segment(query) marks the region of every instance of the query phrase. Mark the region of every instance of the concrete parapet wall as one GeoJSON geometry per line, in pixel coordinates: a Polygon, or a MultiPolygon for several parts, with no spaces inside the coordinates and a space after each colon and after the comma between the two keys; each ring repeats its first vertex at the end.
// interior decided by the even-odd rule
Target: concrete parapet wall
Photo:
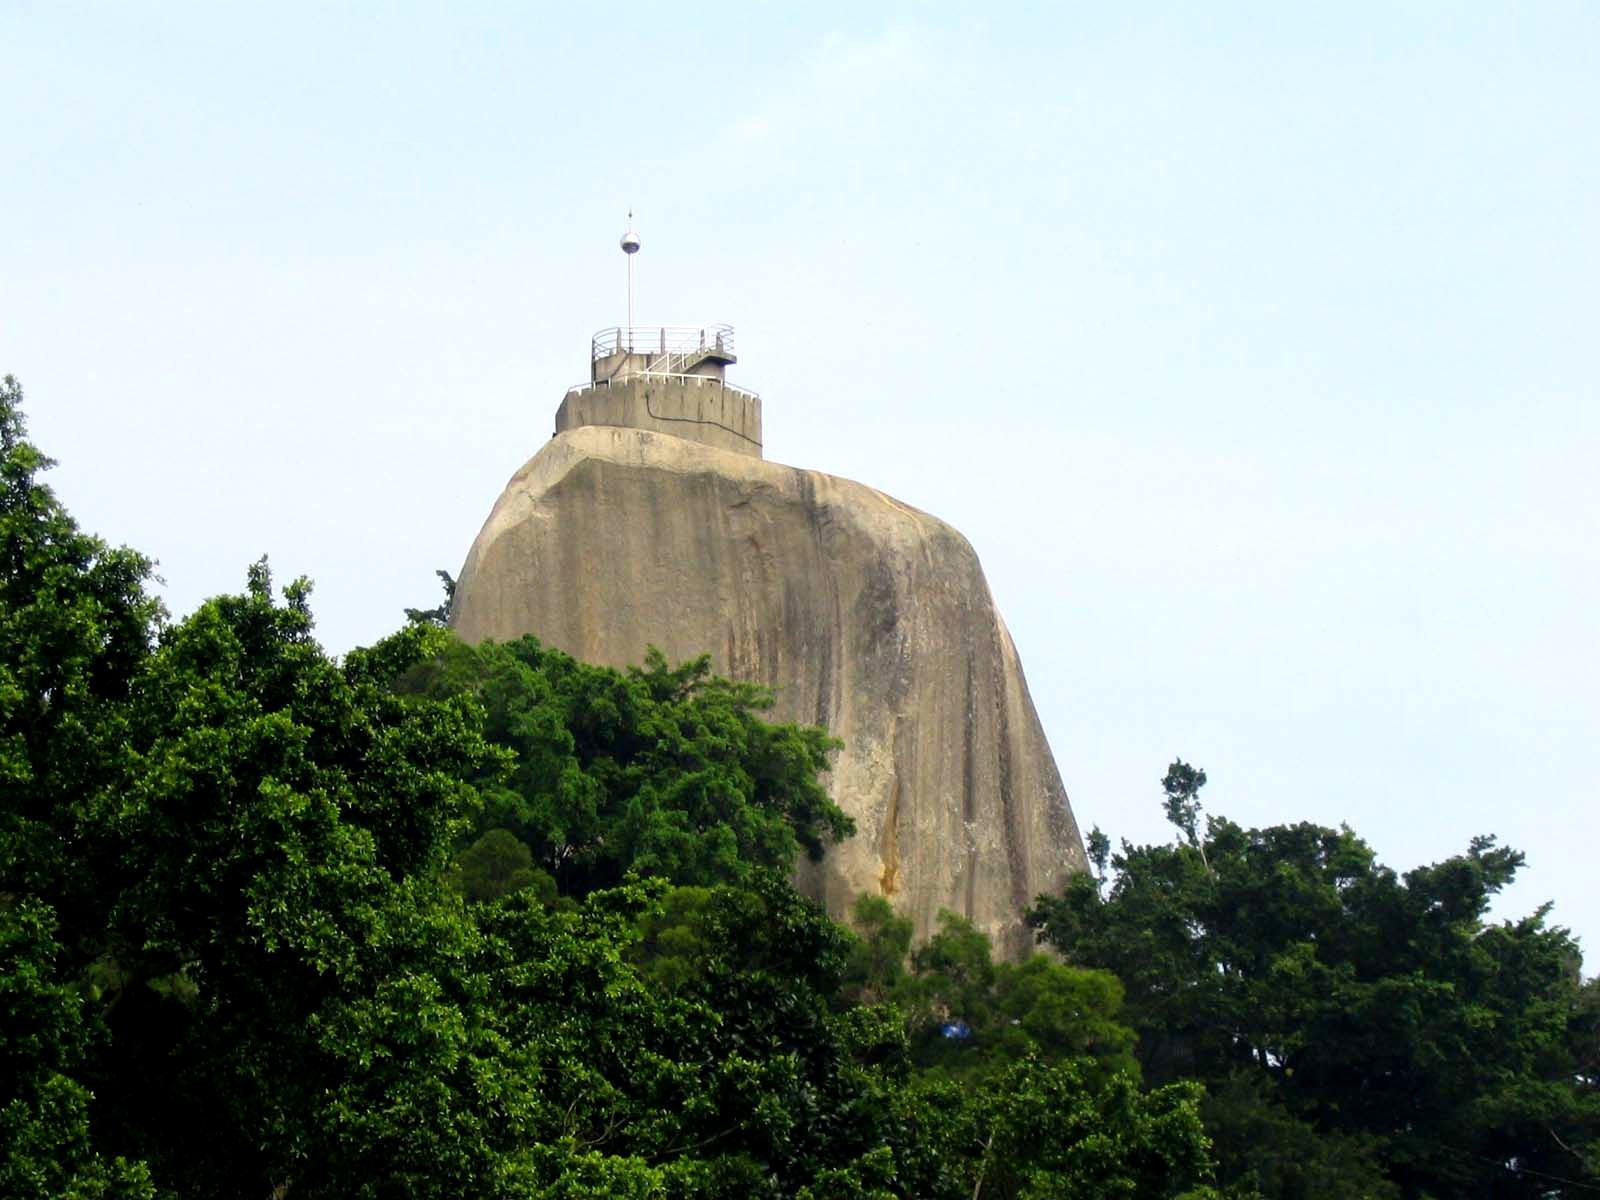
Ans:
{"type": "Polygon", "coordinates": [[[555,434],[586,426],[612,426],[654,431],[756,458],[762,458],[761,402],[758,396],[727,387],[717,380],[694,377],[655,377],[635,375],[607,384],[571,390],[562,401],[555,418],[555,434]]]}

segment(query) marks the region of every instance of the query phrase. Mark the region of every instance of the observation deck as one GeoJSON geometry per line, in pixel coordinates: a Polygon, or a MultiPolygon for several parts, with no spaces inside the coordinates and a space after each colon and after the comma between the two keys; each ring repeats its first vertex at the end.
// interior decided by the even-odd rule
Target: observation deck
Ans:
{"type": "Polygon", "coordinates": [[[703,326],[646,326],[612,327],[598,331],[591,340],[591,382],[597,383],[636,374],[675,376],[689,375],[725,381],[725,367],[738,361],[734,352],[734,330],[730,324],[703,326]]]}
{"type": "Polygon", "coordinates": [[[644,429],[699,442],[737,453],[762,457],[761,402],[758,394],[726,384],[725,368],[737,361],[732,325],[718,324],[701,326],[632,326],[601,329],[591,339],[591,381],[569,388],[556,414],[555,434],[581,426],[615,426],[644,429]]]}

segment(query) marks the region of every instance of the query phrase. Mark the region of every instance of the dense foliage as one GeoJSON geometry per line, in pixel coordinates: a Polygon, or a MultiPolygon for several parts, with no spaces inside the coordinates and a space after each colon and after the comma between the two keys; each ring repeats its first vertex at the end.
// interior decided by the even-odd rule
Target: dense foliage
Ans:
{"type": "Polygon", "coordinates": [[[340,663],[317,646],[304,582],[276,594],[264,562],[249,570],[245,588],[171,624],[146,589],[151,564],[82,533],[37,476],[49,463],[23,439],[19,389],[8,378],[0,398],[0,1196],[72,1197],[875,1197],[1173,1196],[1205,1181],[1210,1163],[1192,1085],[1145,1090],[1132,1073],[1114,980],[1047,961],[997,968],[977,934],[955,921],[907,967],[904,928],[890,912],[860,938],[796,893],[786,879],[799,853],[818,854],[850,828],[817,781],[832,744],[821,731],[763,723],[761,694],[655,658],[629,674],[588,667],[529,642],[468,649],[427,617],[340,663]],[[936,1025],[971,1006],[973,1055],[942,1062],[936,1025]]]}
{"type": "Polygon", "coordinates": [[[826,845],[852,833],[854,827],[817,780],[835,743],[821,730],[759,720],[772,698],[758,687],[713,678],[706,658],[674,668],[652,649],[644,665],[625,674],[579,662],[528,637],[513,643],[472,646],[448,639],[398,682],[405,693],[432,698],[470,697],[483,711],[485,737],[508,753],[471,776],[485,804],[476,821],[479,834],[497,833],[466,856],[478,895],[497,891],[495,871],[521,866],[550,875],[562,895],[579,896],[619,884],[630,870],[682,883],[738,882],[760,868],[788,872],[800,851],[820,859],[826,845]],[[527,847],[525,860],[506,835],[527,847]]]}
{"type": "Polygon", "coordinates": [[[1546,926],[1544,910],[1517,921],[1487,922],[1489,903],[1522,866],[1522,856],[1483,837],[1447,861],[1400,875],[1378,863],[1371,849],[1351,832],[1300,824],[1248,830],[1220,817],[1201,822],[1197,796],[1206,774],[1179,761],[1164,779],[1168,814],[1182,836],[1176,845],[1130,847],[1111,858],[1106,838],[1091,838],[1102,877],[1079,876],[1058,897],[1042,899],[1030,916],[1045,938],[1073,962],[1109,969],[1128,987],[1123,1016],[1137,1031],[1139,1056],[1148,1080],[1194,1079],[1207,1085],[1206,1119],[1221,1165],[1221,1183],[1249,1185],[1272,1197],[1509,1197],[1595,1194],[1600,1188],[1600,1098],[1595,1089],[1595,983],[1582,984],[1578,948],[1565,930],[1546,926]]]}
{"type": "Polygon", "coordinates": [[[1178,845],[1122,849],[1089,839],[1100,872],[1040,901],[1032,919],[1059,953],[997,963],[982,932],[950,913],[924,944],[882,898],[863,897],[843,926],[789,886],[791,869],[852,831],[819,782],[833,744],[823,731],[763,721],[768,696],[655,655],[628,673],[587,666],[535,642],[463,646],[430,610],[381,643],[334,661],[314,640],[307,583],[275,589],[264,561],[248,570],[245,589],[171,623],[147,589],[152,564],[82,533],[38,476],[50,464],[23,437],[19,388],[7,378],[0,404],[0,1196],[135,1200],[185,1196],[1034,1200],[1058,1197],[1574,1196],[1594,1193],[1600,1000],[1566,934],[1534,918],[1488,925],[1485,905],[1521,862],[1486,840],[1446,863],[1396,877],[1349,831],[1200,822],[1204,773],[1177,763],[1165,782],[1178,845]]]}

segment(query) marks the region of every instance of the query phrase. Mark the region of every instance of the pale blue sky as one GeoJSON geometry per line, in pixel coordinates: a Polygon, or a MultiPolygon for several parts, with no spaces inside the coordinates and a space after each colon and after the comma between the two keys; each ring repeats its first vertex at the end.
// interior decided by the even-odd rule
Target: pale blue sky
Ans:
{"type": "Polygon", "coordinates": [[[1600,584],[1596,314],[1600,312],[1600,6],[1575,4],[997,6],[982,16],[948,5],[372,6],[0,3],[0,367],[25,381],[35,439],[63,462],[54,484],[85,526],[158,556],[174,612],[241,584],[246,563],[269,552],[281,577],[312,575],[322,638],[336,652],[377,638],[435,595],[434,567],[456,570],[503,482],[546,438],[564,387],[586,377],[588,335],[625,318],[624,259],[616,247],[630,203],[639,214],[638,321],[735,324],[742,358],[733,378],[764,394],[768,458],[861,479],[949,520],[975,544],[1014,636],[1080,823],[1136,840],[1164,838],[1157,781],[1175,754],[1209,769],[1209,806],[1244,822],[1346,821],[1400,869],[1449,855],[1487,831],[1527,851],[1531,863],[1505,915],[1554,899],[1556,919],[1600,940],[1593,763],[1600,727],[1594,623],[1600,584]]]}

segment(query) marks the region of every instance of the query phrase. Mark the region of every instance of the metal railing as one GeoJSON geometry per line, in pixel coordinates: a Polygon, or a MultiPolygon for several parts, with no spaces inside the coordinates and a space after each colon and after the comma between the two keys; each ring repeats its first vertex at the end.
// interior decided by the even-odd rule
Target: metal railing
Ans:
{"type": "Polygon", "coordinates": [[[734,354],[734,331],[731,325],[716,324],[697,327],[679,326],[633,326],[602,329],[592,336],[592,360],[597,361],[619,353],[671,356],[683,361],[699,354],[734,354]]]}
{"type": "Polygon", "coordinates": [[[622,384],[641,377],[675,379],[692,382],[699,386],[714,386],[729,393],[758,400],[760,394],[750,389],[734,386],[716,378],[692,373],[686,374],[652,370],[634,372],[614,379],[608,378],[576,384],[567,389],[567,395],[608,387],[615,383],[622,384]]]}

